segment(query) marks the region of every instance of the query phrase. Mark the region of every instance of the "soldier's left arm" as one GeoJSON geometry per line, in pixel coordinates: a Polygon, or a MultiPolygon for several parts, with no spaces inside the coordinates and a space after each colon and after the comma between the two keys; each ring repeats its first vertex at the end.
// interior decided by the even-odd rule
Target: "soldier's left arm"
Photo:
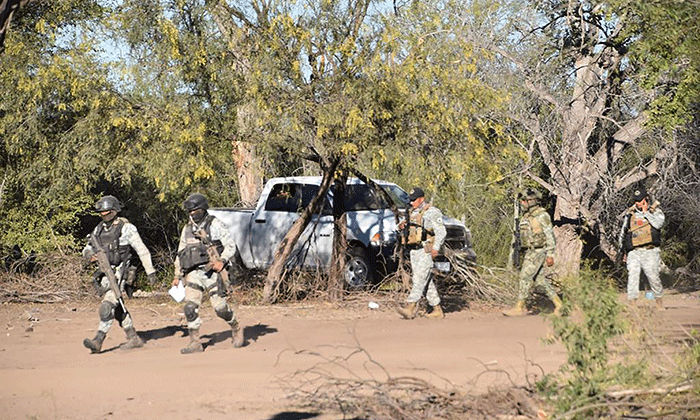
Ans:
{"type": "Polygon", "coordinates": [[[229,261],[236,253],[237,248],[234,240],[229,231],[227,226],[223,222],[216,218],[212,221],[210,229],[212,241],[217,240],[221,241],[224,248],[220,256],[222,260],[229,261]]]}
{"type": "Polygon", "coordinates": [[[665,216],[660,207],[656,206],[653,211],[648,211],[644,213],[644,216],[655,229],[661,229],[665,221],[665,216]]]}
{"type": "Polygon", "coordinates": [[[546,241],[546,246],[545,248],[547,257],[553,257],[556,245],[556,239],[553,232],[553,225],[550,217],[548,213],[544,212],[539,216],[539,221],[543,229],[545,235],[546,241]]]}
{"type": "Polygon", "coordinates": [[[438,251],[442,248],[447,234],[443,219],[443,215],[441,211],[435,207],[431,207],[424,216],[425,223],[427,228],[433,229],[435,236],[433,244],[433,250],[438,251]]]}
{"type": "Polygon", "coordinates": [[[143,242],[134,225],[130,223],[125,223],[122,229],[122,234],[120,239],[124,239],[134,250],[137,254],[147,275],[155,273],[155,270],[152,264],[151,254],[143,242]]]}

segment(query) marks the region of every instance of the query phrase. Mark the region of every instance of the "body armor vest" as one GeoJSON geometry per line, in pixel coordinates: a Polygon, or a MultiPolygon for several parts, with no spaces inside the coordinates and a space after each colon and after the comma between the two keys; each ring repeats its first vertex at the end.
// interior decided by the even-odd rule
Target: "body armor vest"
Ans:
{"type": "Polygon", "coordinates": [[[628,249],[633,249],[639,247],[650,245],[656,246],[660,246],[660,231],[652,226],[646,218],[641,217],[637,217],[633,211],[630,218],[630,222],[626,236],[626,244],[628,249]]]}
{"type": "MultiPolygon", "coordinates": [[[[178,252],[178,256],[180,263],[182,269],[187,272],[209,263],[209,256],[207,250],[207,245],[200,236],[194,229],[194,225],[190,222],[186,226],[184,235],[186,244],[184,248],[178,252]]],[[[220,240],[211,241],[211,224],[214,218],[212,215],[207,215],[205,220],[200,228],[205,231],[208,239],[215,246],[220,254],[223,252],[223,246],[220,240]]]]}
{"type": "Polygon", "coordinates": [[[131,259],[131,245],[120,245],[119,242],[124,224],[128,222],[128,220],[123,218],[118,218],[112,222],[109,228],[106,228],[103,222],[98,224],[93,233],[98,243],[106,252],[110,265],[117,266],[123,262],[131,259]]]}
{"type": "Polygon", "coordinates": [[[541,207],[536,207],[536,208],[524,216],[520,223],[520,230],[521,248],[541,248],[546,246],[546,236],[542,225],[537,218],[546,211],[541,207]]]}
{"type": "Polygon", "coordinates": [[[427,203],[420,211],[411,213],[409,222],[407,226],[408,231],[407,240],[407,245],[412,246],[416,246],[420,245],[425,241],[432,243],[434,236],[432,229],[426,229],[423,225],[423,217],[426,211],[431,207],[427,203]]]}

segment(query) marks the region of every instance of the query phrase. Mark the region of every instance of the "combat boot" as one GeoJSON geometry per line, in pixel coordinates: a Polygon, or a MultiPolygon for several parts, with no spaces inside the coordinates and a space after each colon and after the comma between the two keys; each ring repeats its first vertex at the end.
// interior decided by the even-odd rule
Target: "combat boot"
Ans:
{"type": "Polygon", "coordinates": [[[424,316],[428,318],[443,318],[444,316],[443,310],[442,310],[440,305],[437,305],[432,307],[432,311],[424,316]]]}
{"type": "Polygon", "coordinates": [[[665,311],[666,309],[663,304],[662,300],[660,297],[655,299],[655,306],[657,310],[661,311],[665,311]]]}
{"type": "Polygon", "coordinates": [[[554,316],[560,317],[562,314],[561,312],[563,304],[561,300],[558,296],[553,296],[555,297],[551,299],[554,305],[554,310],[552,314],[554,316]]]}
{"type": "Polygon", "coordinates": [[[234,348],[239,348],[243,346],[244,342],[243,330],[240,326],[238,320],[234,320],[231,325],[232,335],[232,343],[234,348]]]}
{"type": "Polygon", "coordinates": [[[142,339],[138,335],[134,328],[132,327],[124,330],[127,336],[127,342],[120,345],[120,348],[124,350],[143,347],[144,343],[142,339]]]}
{"type": "Polygon", "coordinates": [[[524,316],[528,314],[528,312],[524,301],[520,300],[518,301],[517,301],[515,306],[509,310],[503,311],[503,315],[511,317],[520,316],[524,316]]]}
{"type": "Polygon", "coordinates": [[[407,304],[401,305],[396,309],[399,314],[405,319],[413,319],[416,315],[418,307],[417,306],[417,302],[408,302],[407,304]]]}
{"type": "Polygon", "coordinates": [[[188,354],[200,352],[204,351],[203,345],[199,341],[199,329],[189,329],[190,342],[187,347],[181,349],[181,354],[188,354]]]}
{"type": "Polygon", "coordinates": [[[86,338],[83,342],[83,345],[87,348],[91,350],[91,353],[99,353],[104,340],[107,334],[101,331],[97,331],[95,338],[91,340],[86,338]]]}

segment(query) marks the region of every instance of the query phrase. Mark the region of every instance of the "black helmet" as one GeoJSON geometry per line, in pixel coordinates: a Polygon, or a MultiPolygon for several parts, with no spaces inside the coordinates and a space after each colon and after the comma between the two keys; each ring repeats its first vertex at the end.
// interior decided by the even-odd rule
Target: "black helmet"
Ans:
{"type": "Polygon", "coordinates": [[[115,197],[111,195],[106,195],[101,198],[96,202],[94,207],[96,212],[101,212],[113,210],[116,212],[122,211],[121,210],[122,203],[115,197]]]}
{"type": "Polygon", "coordinates": [[[209,206],[208,207],[208,202],[205,196],[198,193],[196,193],[191,195],[184,201],[183,206],[187,212],[191,212],[198,209],[207,210],[209,206]]]}

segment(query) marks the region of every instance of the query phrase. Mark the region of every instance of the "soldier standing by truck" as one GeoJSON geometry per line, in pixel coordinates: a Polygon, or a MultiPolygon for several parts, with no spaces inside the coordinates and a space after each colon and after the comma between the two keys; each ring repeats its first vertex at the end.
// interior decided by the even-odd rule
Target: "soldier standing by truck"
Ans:
{"type": "Polygon", "coordinates": [[[107,333],[116,319],[124,330],[129,340],[120,347],[123,349],[142,347],[144,343],[136,333],[131,316],[124,306],[120,291],[123,285],[111,283],[115,281],[120,283],[125,280],[132,249],[136,251],[151,284],[155,284],[156,276],[152,263],[150,253],[144,244],[135,226],[126,219],[116,215],[121,211],[121,204],[118,199],[110,195],[106,195],[98,200],[95,205],[95,211],[99,213],[102,219],[92,232],[88,243],[83,250],[83,257],[91,262],[96,262],[100,252],[107,253],[94,278],[98,291],[102,296],[99,312],[100,320],[95,338],[91,339],[85,339],[82,344],[93,353],[99,353],[107,333]]]}
{"type": "Polygon", "coordinates": [[[184,312],[187,322],[190,341],[187,347],[181,349],[181,353],[186,354],[201,352],[205,349],[199,340],[199,333],[202,322],[199,314],[199,310],[204,292],[209,293],[210,301],[218,317],[227,322],[231,328],[233,346],[237,348],[244,344],[243,333],[235,314],[226,298],[226,285],[223,280],[230,265],[229,259],[235,257],[236,246],[223,222],[208,213],[208,200],[201,194],[191,194],[182,205],[187,212],[189,219],[182,231],[175,261],[173,286],[177,286],[181,281],[185,281],[185,299],[184,312]]]}
{"type": "Polygon", "coordinates": [[[554,263],[553,255],[556,244],[551,219],[548,213],[538,203],[540,196],[538,192],[532,189],[528,189],[519,194],[521,211],[523,212],[519,225],[520,249],[524,251],[522,266],[519,276],[519,285],[517,301],[514,307],[502,313],[507,316],[522,316],[527,315],[526,300],[533,285],[541,285],[555,306],[554,314],[559,316],[562,303],[555,290],[545,275],[544,265],[551,267],[554,263]]]}
{"type": "Polygon", "coordinates": [[[432,318],[440,318],[444,316],[440,303],[440,298],[431,273],[433,261],[438,255],[446,237],[446,229],[444,225],[442,212],[436,207],[425,201],[424,193],[421,188],[415,187],[409,194],[410,213],[404,221],[399,225],[400,229],[407,230],[406,245],[410,252],[410,258],[412,273],[412,289],[404,304],[397,308],[397,312],[405,319],[413,319],[416,315],[419,301],[427,287],[426,298],[432,309],[426,316],[432,318]]]}

